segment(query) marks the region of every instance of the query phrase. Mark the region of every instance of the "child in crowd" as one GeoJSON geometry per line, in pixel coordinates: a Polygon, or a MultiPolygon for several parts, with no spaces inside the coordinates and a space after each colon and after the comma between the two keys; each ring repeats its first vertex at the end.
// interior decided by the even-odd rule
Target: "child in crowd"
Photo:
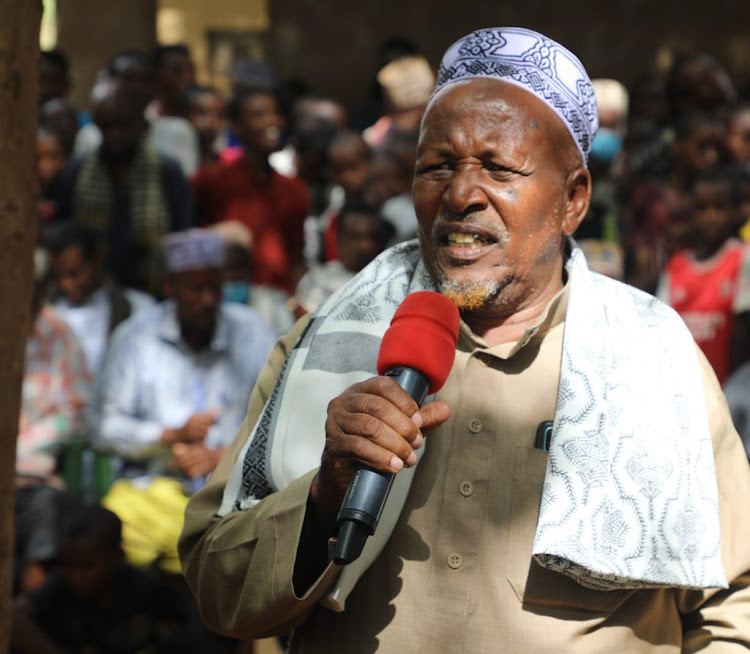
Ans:
{"type": "Polygon", "coordinates": [[[334,137],[328,149],[328,158],[333,182],[343,188],[347,202],[360,199],[363,187],[367,176],[371,155],[370,150],[362,136],[356,132],[348,131],[341,131],[334,137]]]}
{"type": "Polygon", "coordinates": [[[748,359],[748,335],[750,331],[750,249],[736,238],[736,198],[732,176],[726,171],[720,169],[700,176],[694,186],[692,194],[693,205],[690,224],[694,234],[694,246],[672,256],[667,263],[657,291],[658,296],[673,307],[682,317],[712,366],[720,382],[724,383],[731,371],[748,359]]]}
{"type": "Polygon", "coordinates": [[[642,179],[631,188],[625,203],[625,245],[628,251],[627,278],[630,283],[649,292],[654,292],[660,272],[666,260],[680,249],[690,245],[692,229],[690,223],[691,190],[697,178],[704,172],[722,163],[724,154],[724,125],[718,117],[703,113],[691,113],[680,118],[675,126],[674,139],[671,145],[671,169],[664,179],[642,179]]]}
{"type": "Polygon", "coordinates": [[[376,209],[360,202],[346,205],[342,208],[338,223],[338,259],[313,267],[302,277],[297,287],[293,300],[297,317],[313,311],[340,287],[352,278],[384,250],[394,231],[391,224],[381,219],[376,209]]]}
{"type": "Polygon", "coordinates": [[[294,317],[288,305],[291,296],[283,290],[275,287],[255,284],[252,281],[255,264],[252,255],[252,234],[238,221],[229,221],[215,225],[214,230],[221,235],[226,244],[226,261],[222,291],[222,301],[247,305],[260,313],[279,337],[285,334],[293,327],[294,317]]]}
{"type": "Polygon", "coordinates": [[[312,264],[337,259],[337,248],[338,226],[340,218],[340,210],[345,203],[360,202],[369,171],[371,160],[371,152],[363,137],[358,133],[350,131],[340,131],[333,139],[328,149],[327,154],[333,186],[331,193],[331,201],[325,212],[315,219],[315,236],[310,237],[322,242],[323,249],[315,257],[312,264]]]}
{"type": "Polygon", "coordinates": [[[739,165],[745,166],[750,165],[750,105],[746,104],[740,104],[732,110],[727,121],[726,139],[727,147],[730,156],[733,162],[739,165]]]}
{"type": "Polygon", "coordinates": [[[55,224],[50,230],[44,241],[49,253],[52,276],[56,288],[53,303],[55,310],[70,326],[84,351],[89,369],[96,379],[100,372],[112,333],[117,326],[131,316],[145,312],[156,304],[154,299],[145,293],[122,286],[105,274],[104,266],[105,257],[102,235],[93,227],[72,221],[55,224]]]}
{"type": "Polygon", "coordinates": [[[40,222],[40,229],[39,236],[41,241],[50,224],[54,220],[56,211],[55,200],[59,179],[68,159],[62,136],[56,131],[47,127],[39,127],[37,134],[37,178],[39,185],[38,207],[40,222]]]}
{"type": "Polygon", "coordinates": [[[188,93],[188,118],[197,133],[200,147],[200,167],[211,163],[215,163],[219,158],[220,145],[219,140],[224,124],[223,118],[225,103],[223,98],[217,89],[209,86],[195,86],[188,93]]]}
{"type": "Polygon", "coordinates": [[[174,651],[189,615],[185,602],[179,593],[163,581],[126,564],[121,546],[121,521],[110,511],[97,505],[80,508],[68,524],[60,544],[61,570],[52,573],[38,590],[17,599],[14,606],[12,648],[20,654],[44,654],[48,652],[161,652],[174,651]]]}
{"type": "Polygon", "coordinates": [[[74,502],[57,473],[60,457],[69,441],[86,434],[86,415],[90,407],[92,396],[91,380],[84,355],[72,331],[50,306],[45,305],[48,262],[44,252],[38,248],[34,257],[34,282],[32,287],[30,328],[27,342],[22,387],[22,397],[16,446],[15,500],[14,504],[15,540],[14,564],[17,586],[25,592],[38,588],[58,559],[58,543],[61,524],[74,502]]]}

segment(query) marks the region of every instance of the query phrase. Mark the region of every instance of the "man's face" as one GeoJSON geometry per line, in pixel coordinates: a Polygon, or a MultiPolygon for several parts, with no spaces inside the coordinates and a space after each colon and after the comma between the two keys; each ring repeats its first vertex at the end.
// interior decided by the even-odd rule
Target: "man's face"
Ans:
{"type": "Polygon", "coordinates": [[[281,145],[281,132],[284,127],[284,119],[281,113],[277,102],[273,95],[266,93],[255,93],[245,98],[241,104],[239,120],[235,128],[239,138],[246,147],[253,151],[270,154],[280,149],[281,145]]]}
{"type": "Polygon", "coordinates": [[[153,89],[153,79],[152,70],[148,63],[140,58],[125,55],[117,58],[113,63],[113,76],[122,83],[124,87],[137,93],[146,98],[152,97],[153,89]]]}
{"type": "Polygon", "coordinates": [[[694,176],[705,170],[717,165],[721,162],[723,152],[724,136],[723,129],[720,123],[708,122],[702,122],[695,125],[686,139],[680,139],[676,144],[678,155],[682,166],[689,174],[694,176]]]}
{"type": "Polygon", "coordinates": [[[117,570],[122,564],[122,552],[106,547],[95,538],[91,540],[79,539],[68,539],[61,544],[61,563],[62,573],[68,587],[75,597],[82,599],[94,599],[112,587],[117,570]]]}
{"type": "Polygon", "coordinates": [[[380,207],[389,199],[405,192],[400,174],[398,163],[390,154],[379,154],[369,162],[362,188],[362,196],[366,203],[375,207],[380,207]]]}
{"type": "Polygon", "coordinates": [[[718,246],[731,234],[736,226],[735,212],[732,206],[731,189],[731,184],[729,180],[716,180],[712,181],[699,181],[695,186],[693,194],[693,221],[699,237],[702,241],[712,246],[718,246]]]}
{"type": "Polygon", "coordinates": [[[384,246],[380,221],[377,215],[365,213],[354,213],[347,216],[345,223],[341,229],[338,240],[339,258],[346,268],[354,272],[359,272],[368,264],[382,251],[384,246]]]}
{"type": "Polygon", "coordinates": [[[684,68],[680,76],[680,80],[685,91],[683,99],[683,111],[696,110],[711,110],[731,104],[736,98],[736,91],[726,71],[716,61],[703,57],[697,57],[684,68]]]}
{"type": "Polygon", "coordinates": [[[343,187],[347,198],[357,197],[361,193],[368,172],[369,162],[365,146],[354,142],[346,142],[340,145],[331,147],[329,151],[329,158],[333,182],[343,187]]]}
{"type": "Polygon", "coordinates": [[[517,87],[495,80],[474,80],[449,87],[429,108],[421,128],[413,190],[423,260],[441,290],[462,309],[478,317],[503,320],[545,296],[552,287],[561,285],[564,239],[575,230],[587,209],[591,183],[587,171],[581,169],[573,143],[562,122],[544,103],[517,87]]]}
{"type": "Polygon", "coordinates": [[[66,163],[67,159],[60,140],[57,136],[50,133],[43,133],[38,135],[37,142],[37,176],[41,186],[47,188],[54,183],[61,173],[66,163]]]}
{"type": "Polygon", "coordinates": [[[222,294],[223,270],[219,268],[205,268],[177,273],[171,276],[171,294],[176,302],[178,319],[182,327],[198,332],[211,333],[215,327],[222,294]]]}
{"type": "Polygon", "coordinates": [[[726,139],[728,148],[735,163],[742,164],[750,163],[750,108],[737,113],[730,121],[726,139]]]}
{"type": "Polygon", "coordinates": [[[221,97],[212,92],[205,92],[199,94],[192,100],[188,117],[198,133],[200,138],[203,143],[212,144],[221,130],[223,122],[223,117],[224,103],[221,97]]]}
{"type": "Polygon", "coordinates": [[[157,77],[158,83],[164,95],[171,98],[175,98],[186,92],[195,83],[195,75],[193,63],[189,57],[183,53],[177,52],[170,52],[165,56],[157,73],[157,77]]]}
{"type": "Polygon", "coordinates": [[[93,119],[102,134],[102,151],[109,158],[116,161],[129,158],[134,152],[138,142],[145,128],[144,120],[135,107],[131,102],[123,102],[118,93],[112,93],[98,102],[94,108],[93,119]]]}
{"type": "Polygon", "coordinates": [[[63,69],[58,65],[53,62],[42,59],[40,66],[40,78],[39,82],[40,106],[51,99],[65,97],[69,89],[69,82],[63,69]]]}
{"type": "Polygon", "coordinates": [[[102,284],[102,261],[100,256],[96,256],[91,260],[87,260],[84,256],[80,245],[74,245],[51,257],[51,268],[59,288],[72,305],[80,305],[102,284]]]}

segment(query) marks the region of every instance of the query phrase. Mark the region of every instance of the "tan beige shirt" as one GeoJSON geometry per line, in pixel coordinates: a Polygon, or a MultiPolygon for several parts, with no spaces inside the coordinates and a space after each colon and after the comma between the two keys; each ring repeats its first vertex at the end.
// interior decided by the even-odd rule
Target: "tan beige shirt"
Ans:
{"type": "Polygon", "coordinates": [[[528,652],[741,652],[750,647],[750,578],[742,574],[750,568],[750,522],[744,516],[750,492],[750,474],[743,448],[733,428],[720,388],[702,354],[701,362],[720,493],[720,514],[724,565],[728,578],[735,580],[730,591],[705,593],[670,589],[639,591],[593,591],[530,561],[547,454],[533,446],[538,423],[553,418],[557,393],[567,290],[554,299],[541,321],[517,342],[489,347],[462,325],[454,368],[439,397],[452,407],[451,419],[429,436],[404,510],[388,545],[351,594],[341,615],[316,604],[336,578],[337,569],[332,565],[302,599],[294,596],[292,573],[312,472],[250,510],[219,518],[214,517],[232,464],[271,390],[286,354],[305,325],[301,323],[278,345],[256,387],[242,431],[205,489],[190,500],[181,547],[188,580],[210,625],[241,638],[280,633],[297,626],[291,652],[505,653],[528,652]]]}

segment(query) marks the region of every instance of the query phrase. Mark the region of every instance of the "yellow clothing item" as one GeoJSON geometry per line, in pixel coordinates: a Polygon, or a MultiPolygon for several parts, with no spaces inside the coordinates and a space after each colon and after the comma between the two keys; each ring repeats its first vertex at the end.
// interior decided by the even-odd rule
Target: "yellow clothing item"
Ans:
{"type": "Polygon", "coordinates": [[[157,477],[144,488],[124,478],[116,481],[102,501],[102,505],[114,512],[121,520],[123,524],[122,536],[124,550],[129,564],[140,566],[149,565],[155,562],[165,572],[176,574],[182,573],[177,551],[177,541],[183,525],[184,512],[188,499],[179,482],[165,477],[157,477]]]}

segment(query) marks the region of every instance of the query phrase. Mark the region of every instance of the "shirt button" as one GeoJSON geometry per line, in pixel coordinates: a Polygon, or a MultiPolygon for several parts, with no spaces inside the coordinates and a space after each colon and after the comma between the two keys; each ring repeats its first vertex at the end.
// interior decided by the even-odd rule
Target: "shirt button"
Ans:
{"type": "Polygon", "coordinates": [[[460,493],[465,497],[469,497],[473,494],[474,490],[473,484],[468,481],[462,481],[459,486],[460,493]]]}
{"type": "Polygon", "coordinates": [[[477,419],[473,419],[468,422],[468,427],[471,433],[475,434],[480,432],[482,430],[483,426],[482,422],[477,419]]]}
{"type": "Polygon", "coordinates": [[[453,569],[459,569],[463,562],[463,559],[461,555],[455,552],[453,552],[448,555],[447,562],[449,567],[453,569]]]}

